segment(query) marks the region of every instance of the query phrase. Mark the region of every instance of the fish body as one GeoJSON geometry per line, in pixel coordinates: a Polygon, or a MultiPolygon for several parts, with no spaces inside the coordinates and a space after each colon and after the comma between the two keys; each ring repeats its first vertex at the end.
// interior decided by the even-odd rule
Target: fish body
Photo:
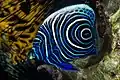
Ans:
{"type": "Polygon", "coordinates": [[[96,41],[97,36],[96,35],[95,20],[95,14],[93,9],[87,5],[85,4],[76,4],[78,5],[74,5],[66,7],[65,7],[53,13],[45,19],[41,26],[40,26],[35,38],[34,37],[33,43],[33,47],[29,54],[32,55],[28,58],[32,59],[33,58],[38,58],[36,59],[45,62],[43,63],[49,64],[55,66],[64,70],[79,70],[71,64],[69,62],[73,60],[74,59],[85,57],[86,57],[93,54],[97,54],[96,41]]]}

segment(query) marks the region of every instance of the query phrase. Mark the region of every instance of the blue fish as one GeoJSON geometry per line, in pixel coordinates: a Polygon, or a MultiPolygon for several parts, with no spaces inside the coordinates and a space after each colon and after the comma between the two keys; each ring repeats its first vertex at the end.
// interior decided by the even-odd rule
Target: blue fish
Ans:
{"type": "Polygon", "coordinates": [[[52,65],[64,70],[70,70],[74,71],[78,70],[76,67],[69,63],[71,61],[74,59],[86,57],[90,55],[97,54],[96,41],[96,35],[97,31],[95,25],[95,14],[93,9],[87,5],[85,4],[78,4],[76,5],[68,6],[61,9],[53,13],[45,19],[41,26],[40,26],[35,38],[34,37],[33,45],[32,49],[30,53],[30,59],[34,58],[33,57],[40,61],[43,61],[44,63],[52,65]]]}

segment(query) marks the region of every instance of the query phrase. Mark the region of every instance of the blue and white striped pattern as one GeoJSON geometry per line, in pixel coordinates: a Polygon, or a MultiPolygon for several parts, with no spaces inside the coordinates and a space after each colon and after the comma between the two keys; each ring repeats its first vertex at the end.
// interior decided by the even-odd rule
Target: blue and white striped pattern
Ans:
{"type": "Polygon", "coordinates": [[[68,67],[70,68],[70,66],[66,66],[70,63],[67,64],[68,61],[71,61],[76,58],[85,57],[92,54],[96,54],[96,43],[95,45],[96,39],[96,29],[94,25],[95,23],[95,14],[92,8],[91,9],[88,5],[82,4],[77,4],[79,5],[74,5],[66,7],[57,11],[52,14],[47,18],[45,20],[42,25],[41,25],[35,38],[33,43],[33,47],[32,49],[35,56],[38,60],[41,60],[48,64],[51,64],[57,67],[59,67],[65,69],[68,67]]]}

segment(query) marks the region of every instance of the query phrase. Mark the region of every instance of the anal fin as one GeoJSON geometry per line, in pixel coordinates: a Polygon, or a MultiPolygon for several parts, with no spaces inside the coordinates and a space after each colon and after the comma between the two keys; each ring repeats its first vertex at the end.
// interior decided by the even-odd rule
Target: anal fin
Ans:
{"type": "Polygon", "coordinates": [[[58,65],[57,66],[64,70],[74,71],[78,71],[80,70],[71,64],[69,63],[61,63],[58,65]]]}

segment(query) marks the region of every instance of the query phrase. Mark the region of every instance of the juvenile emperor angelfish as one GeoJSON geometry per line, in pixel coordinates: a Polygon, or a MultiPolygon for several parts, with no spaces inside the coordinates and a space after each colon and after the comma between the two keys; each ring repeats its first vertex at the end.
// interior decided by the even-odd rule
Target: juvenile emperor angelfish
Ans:
{"type": "Polygon", "coordinates": [[[43,61],[44,63],[52,65],[64,70],[77,70],[76,66],[75,68],[72,64],[68,63],[74,59],[85,57],[86,57],[93,54],[97,54],[96,43],[96,37],[95,18],[95,14],[93,9],[87,5],[85,4],[76,4],[78,5],[74,5],[66,7],[65,7],[53,13],[45,19],[43,23],[39,28],[38,32],[33,42],[33,45],[32,52],[37,60],[43,61]]]}

